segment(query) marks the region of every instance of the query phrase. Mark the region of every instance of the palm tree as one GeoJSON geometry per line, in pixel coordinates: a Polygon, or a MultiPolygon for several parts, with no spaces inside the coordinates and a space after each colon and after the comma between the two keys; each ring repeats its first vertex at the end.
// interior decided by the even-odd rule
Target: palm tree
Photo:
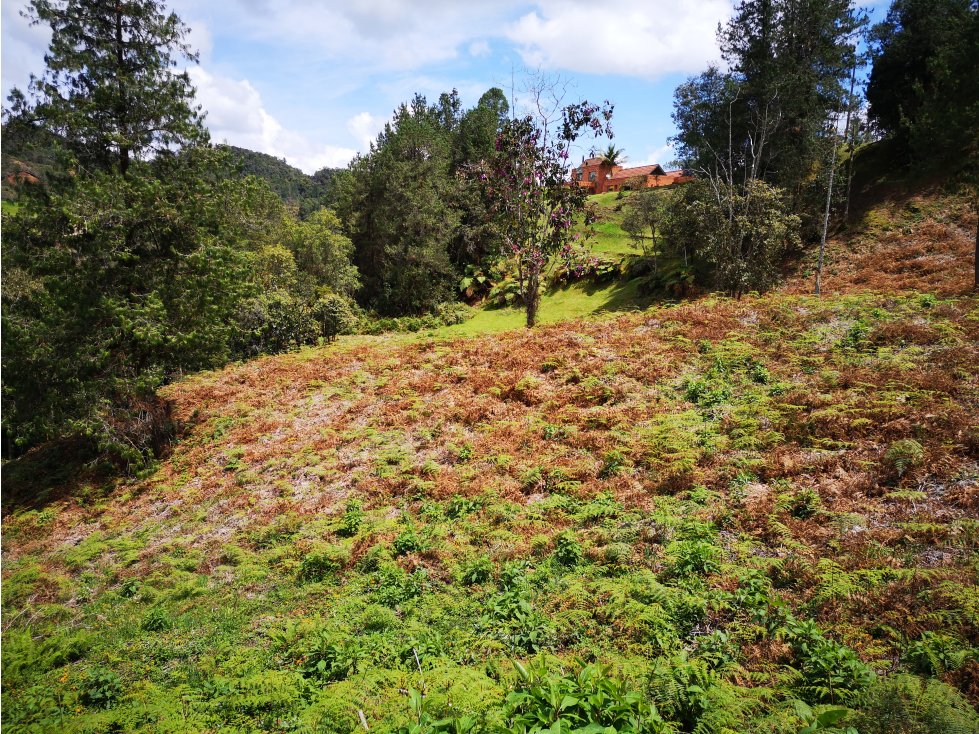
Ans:
{"type": "Polygon", "coordinates": [[[624,151],[623,149],[616,148],[614,144],[609,144],[609,145],[602,155],[601,165],[612,169],[621,163],[625,162],[624,151]]]}

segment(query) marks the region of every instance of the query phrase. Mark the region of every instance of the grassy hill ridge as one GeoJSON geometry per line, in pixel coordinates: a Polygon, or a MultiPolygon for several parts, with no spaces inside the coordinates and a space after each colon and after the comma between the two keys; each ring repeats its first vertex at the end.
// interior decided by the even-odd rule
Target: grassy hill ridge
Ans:
{"type": "MultiPolygon", "coordinates": [[[[357,339],[196,375],[166,388],[186,433],[153,474],[134,481],[74,486],[71,499],[9,508],[4,520],[4,722],[25,731],[353,731],[362,716],[376,732],[419,723],[405,691],[424,691],[427,720],[465,713],[491,726],[513,715],[503,697],[521,682],[510,661],[542,658],[554,676],[594,660],[659,711],[663,731],[799,731],[808,720],[794,702],[852,709],[847,720],[866,732],[888,732],[886,714],[916,691],[961,732],[973,729],[979,693],[979,569],[979,300],[960,285],[972,262],[948,256],[948,289],[932,292],[934,272],[906,270],[903,292],[870,292],[877,274],[861,284],[846,263],[874,264],[873,251],[898,245],[865,229],[862,244],[838,242],[831,251],[841,276],[823,299],[787,291],[735,301],[713,297],[633,313],[460,339],[450,329],[406,338],[357,339]],[[900,674],[928,675],[926,684],[900,674]]],[[[925,258],[957,253],[961,243],[948,221],[972,222],[955,204],[916,213],[904,206],[878,214],[878,224],[917,242],[925,258]]]]}

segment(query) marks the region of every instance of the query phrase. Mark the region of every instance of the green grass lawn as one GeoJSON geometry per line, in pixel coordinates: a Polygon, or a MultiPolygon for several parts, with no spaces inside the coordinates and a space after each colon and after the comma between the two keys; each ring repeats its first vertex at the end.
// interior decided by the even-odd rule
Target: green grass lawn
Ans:
{"type": "Polygon", "coordinates": [[[619,192],[609,192],[601,194],[593,195],[587,198],[587,202],[603,208],[610,208],[615,206],[629,196],[632,192],[621,192],[621,197],[619,192]]]}
{"type": "Polygon", "coordinates": [[[592,233],[585,241],[585,245],[594,253],[604,255],[614,255],[618,256],[636,254],[638,251],[628,234],[622,229],[619,222],[615,221],[596,222],[592,227],[592,233]]]}
{"type": "Polygon", "coordinates": [[[625,213],[622,209],[622,205],[631,192],[610,192],[588,197],[588,203],[598,208],[600,220],[591,225],[589,235],[585,242],[586,247],[596,254],[618,256],[636,254],[638,250],[632,242],[629,236],[620,226],[625,213]]]}
{"type": "MultiPolygon", "coordinates": [[[[545,294],[541,302],[539,323],[555,323],[561,321],[645,308],[650,300],[637,295],[637,281],[597,285],[589,283],[576,283],[545,294]]],[[[474,336],[487,333],[496,333],[525,327],[524,309],[517,307],[500,308],[483,308],[471,319],[464,323],[422,333],[441,337],[474,336]]]]}

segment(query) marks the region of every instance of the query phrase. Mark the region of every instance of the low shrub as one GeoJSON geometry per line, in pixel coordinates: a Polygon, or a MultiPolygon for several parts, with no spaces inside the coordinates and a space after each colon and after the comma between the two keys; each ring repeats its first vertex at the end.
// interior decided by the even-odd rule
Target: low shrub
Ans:
{"type": "Polygon", "coordinates": [[[569,568],[579,565],[583,558],[583,550],[575,535],[572,531],[563,531],[556,536],[554,556],[556,561],[561,565],[569,568]]]}
{"type": "Polygon", "coordinates": [[[487,556],[481,555],[462,564],[459,575],[460,581],[466,585],[473,585],[485,583],[491,579],[493,567],[491,559],[487,556]]]}
{"type": "Polygon", "coordinates": [[[744,702],[734,690],[722,684],[719,676],[704,659],[690,659],[684,652],[674,657],[657,661],[649,677],[649,693],[660,714],[669,721],[678,723],[684,732],[715,732],[742,731],[743,723],[741,713],[744,702]]]}
{"type": "Polygon", "coordinates": [[[338,335],[349,333],[356,325],[357,319],[349,301],[341,295],[334,293],[327,293],[319,298],[313,305],[312,312],[312,317],[319,326],[320,334],[328,342],[335,340],[338,335]]]}
{"type": "Polygon", "coordinates": [[[109,708],[117,703],[123,692],[123,686],[120,677],[113,672],[103,668],[96,668],[89,671],[83,679],[79,688],[79,699],[83,705],[98,708],[109,708]]]}
{"type": "Polygon", "coordinates": [[[627,543],[617,542],[607,545],[603,550],[603,562],[609,566],[624,566],[631,560],[633,552],[632,546],[627,543]]]}
{"type": "Polygon", "coordinates": [[[367,582],[367,589],[374,601],[385,606],[394,607],[411,599],[421,596],[429,586],[428,572],[423,568],[419,568],[410,574],[394,564],[382,564],[369,578],[367,582]]]}
{"type": "Polygon", "coordinates": [[[360,650],[353,641],[340,638],[330,631],[319,629],[310,634],[305,641],[300,667],[301,672],[305,677],[327,682],[344,680],[355,669],[360,658],[360,650]]]}
{"type": "Polygon", "coordinates": [[[173,622],[171,617],[167,610],[162,607],[157,606],[152,608],[145,614],[141,623],[141,627],[144,631],[155,632],[165,631],[173,628],[173,622]]]}
{"type": "Polygon", "coordinates": [[[813,621],[790,619],[785,626],[783,635],[795,654],[797,668],[800,679],[798,690],[804,700],[811,703],[840,703],[846,705],[853,705],[858,702],[865,689],[875,681],[875,673],[861,661],[853,650],[825,636],[813,621]]]}
{"type": "Polygon", "coordinates": [[[506,645],[513,652],[535,653],[553,647],[555,632],[553,624],[545,616],[535,609],[527,592],[517,587],[495,595],[487,600],[484,613],[477,622],[477,630],[506,645]]]}
{"type": "Polygon", "coordinates": [[[347,505],[340,522],[340,526],[337,532],[344,537],[351,537],[357,534],[361,527],[365,517],[361,502],[357,500],[351,500],[347,505]]]}
{"type": "Polygon", "coordinates": [[[884,456],[884,462],[887,469],[900,480],[911,470],[924,463],[924,450],[920,443],[912,439],[903,439],[894,442],[889,446],[884,456]]]}
{"type": "Polygon", "coordinates": [[[315,343],[319,328],[308,308],[290,294],[283,290],[272,290],[250,299],[242,304],[237,315],[237,329],[233,341],[234,352],[241,357],[281,353],[302,345],[315,343]]]}
{"type": "Polygon", "coordinates": [[[475,314],[475,310],[463,303],[455,302],[448,302],[437,305],[432,312],[418,316],[382,317],[372,314],[367,314],[361,317],[355,328],[356,333],[379,335],[385,333],[411,333],[464,323],[475,314]]]}
{"type": "Polygon", "coordinates": [[[963,663],[968,655],[969,651],[964,649],[959,641],[949,635],[926,632],[919,639],[908,643],[903,652],[902,659],[911,671],[919,675],[934,676],[940,676],[950,671],[958,669],[963,663]]]}
{"type": "Polygon", "coordinates": [[[396,556],[406,555],[406,554],[422,552],[428,549],[430,546],[426,538],[419,534],[413,525],[408,525],[394,540],[392,544],[392,548],[396,556]]]}
{"type": "Polygon", "coordinates": [[[446,509],[446,517],[450,519],[456,519],[476,512],[482,507],[482,502],[477,498],[466,497],[456,494],[450,500],[446,509]]]}
{"type": "Polygon", "coordinates": [[[620,734],[665,734],[673,730],[664,722],[655,709],[639,692],[634,690],[624,681],[614,678],[609,671],[596,665],[583,665],[577,672],[560,675],[550,674],[542,662],[528,668],[514,661],[519,678],[512,692],[507,695],[504,718],[508,723],[505,732],[616,732],[620,734]]]}
{"type": "Polygon", "coordinates": [[[709,542],[698,540],[680,540],[670,543],[667,549],[667,554],[670,560],[667,572],[670,577],[682,577],[715,573],[719,570],[718,560],[720,555],[720,550],[709,542]]]}
{"type": "Polygon", "coordinates": [[[797,519],[807,519],[813,517],[821,508],[821,499],[819,494],[815,489],[809,488],[804,488],[796,492],[791,499],[788,506],[789,512],[791,516],[797,519]]]}
{"type": "Polygon", "coordinates": [[[390,629],[396,627],[398,623],[398,618],[394,611],[387,607],[377,604],[369,604],[361,614],[358,620],[358,626],[362,631],[371,632],[378,632],[390,629]]]}
{"type": "Polygon", "coordinates": [[[979,714],[961,694],[949,685],[934,679],[923,679],[905,674],[898,674],[881,679],[868,690],[865,700],[854,722],[860,734],[975,734],[979,729],[979,714]]]}
{"type": "Polygon", "coordinates": [[[338,546],[329,546],[320,550],[307,553],[302,560],[298,573],[299,581],[304,582],[320,582],[332,576],[344,568],[349,561],[349,552],[338,546]]]}

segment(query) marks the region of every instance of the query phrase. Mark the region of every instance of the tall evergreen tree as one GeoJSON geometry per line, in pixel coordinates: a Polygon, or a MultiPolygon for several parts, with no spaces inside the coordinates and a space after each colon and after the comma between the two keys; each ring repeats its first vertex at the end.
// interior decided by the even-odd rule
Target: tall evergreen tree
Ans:
{"type": "Polygon", "coordinates": [[[458,120],[457,98],[453,95],[444,95],[438,104],[429,106],[424,96],[417,95],[410,104],[401,104],[368,153],[354,160],[350,176],[343,179],[339,206],[355,248],[357,265],[362,276],[361,303],[387,315],[424,312],[453,297],[457,276],[449,257],[449,247],[459,225],[459,212],[453,205],[457,189],[454,177],[450,175],[453,137],[458,120]]]}
{"type": "Polygon", "coordinates": [[[979,3],[974,0],[895,0],[885,20],[872,28],[873,65],[867,87],[870,120],[895,141],[908,162],[947,161],[960,158],[963,152],[976,149],[979,141],[979,75],[975,71],[979,55],[979,3]]]}
{"type": "Polygon", "coordinates": [[[494,87],[483,94],[475,107],[465,112],[461,120],[453,149],[453,172],[458,188],[458,201],[460,213],[460,225],[451,246],[451,256],[454,264],[461,268],[469,265],[480,266],[498,250],[502,236],[491,215],[492,201],[483,188],[467,172],[494,155],[497,136],[508,118],[509,104],[502,90],[494,87]]]}
{"type": "Polygon", "coordinates": [[[76,158],[74,173],[42,196],[28,195],[15,215],[4,214],[3,280],[3,429],[5,446],[27,447],[49,439],[83,437],[125,463],[138,465],[167,440],[167,404],[155,395],[155,388],[178,373],[218,365],[230,358],[239,304],[255,291],[255,253],[276,241],[287,219],[282,202],[264,183],[234,176],[230,155],[199,144],[206,138],[186,74],[173,73],[177,55],[193,58],[183,41],[187,29],[175,15],[164,13],[159,3],[142,0],[50,2],[34,0],[31,18],[53,26],[46,74],[31,81],[32,100],[15,91],[11,123],[42,128],[76,158]]]}
{"type": "Polygon", "coordinates": [[[12,116],[27,124],[39,124],[58,134],[83,166],[115,170],[126,176],[133,158],[139,159],[206,138],[199,107],[193,104],[193,89],[187,71],[177,72],[180,62],[196,62],[197,56],[185,42],[189,29],[158,0],[33,0],[25,14],[33,24],[48,24],[53,33],[46,59],[47,68],[42,77],[32,76],[29,85],[32,102],[16,88],[10,96],[12,116]]]}
{"type": "Polygon", "coordinates": [[[845,103],[850,75],[855,59],[856,35],[866,21],[849,0],[743,0],[719,35],[723,57],[731,71],[723,73],[714,67],[677,88],[674,115],[679,132],[675,139],[684,166],[722,177],[728,185],[760,179],[785,190],[792,209],[801,212],[809,234],[816,232],[817,214],[824,189],[817,171],[824,166],[836,138],[829,123],[845,103]]]}

